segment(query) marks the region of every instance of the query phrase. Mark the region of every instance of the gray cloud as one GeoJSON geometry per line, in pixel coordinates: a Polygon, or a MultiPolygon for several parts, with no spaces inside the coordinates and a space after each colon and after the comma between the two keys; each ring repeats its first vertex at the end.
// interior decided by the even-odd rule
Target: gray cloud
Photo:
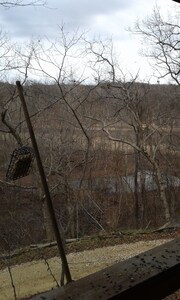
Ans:
{"type": "Polygon", "coordinates": [[[90,0],[92,1],[86,0],[80,0],[76,1],[70,0],[64,0],[59,6],[59,10],[66,16],[79,19],[80,20],[81,18],[85,19],[98,14],[110,14],[118,10],[121,10],[131,6],[134,1],[133,0],[129,1],[125,0],[90,0]]]}
{"type": "Polygon", "coordinates": [[[50,9],[43,7],[30,7],[6,9],[0,7],[0,14],[1,18],[0,23],[6,30],[10,32],[12,36],[23,37],[27,37],[47,35],[53,35],[57,24],[61,25],[64,22],[67,26],[69,30],[78,27],[90,27],[94,20],[97,15],[104,15],[109,16],[115,12],[127,9],[134,5],[135,0],[129,0],[131,1],[123,0],[76,0],[78,1],[70,0],[52,0],[49,1],[50,9]]]}
{"type": "Polygon", "coordinates": [[[76,30],[78,28],[83,31],[89,30],[87,34],[90,39],[93,36],[100,36],[101,38],[112,37],[114,45],[117,50],[118,56],[121,60],[121,65],[127,73],[131,70],[132,74],[137,74],[137,70],[141,69],[144,79],[147,73],[148,74],[152,75],[152,70],[150,70],[146,60],[139,57],[138,52],[139,47],[140,47],[138,39],[133,37],[124,29],[130,26],[132,27],[137,18],[143,19],[152,12],[153,7],[157,4],[165,13],[171,9],[174,14],[177,8],[172,0],[152,0],[150,1],[138,0],[57,0],[47,0],[50,7],[49,9],[44,7],[30,7],[5,9],[0,5],[0,25],[5,31],[9,32],[10,37],[17,42],[21,43],[30,39],[33,38],[43,39],[44,35],[50,38],[57,37],[57,25],[65,24],[65,30],[69,32],[76,30]]]}
{"type": "Polygon", "coordinates": [[[53,20],[52,10],[47,9],[45,8],[41,8],[25,7],[23,8],[15,8],[3,11],[2,7],[0,10],[1,18],[0,25],[9,32],[12,37],[27,37],[27,38],[35,35],[39,35],[46,34],[48,30],[50,31],[53,25],[52,19],[53,20]]]}

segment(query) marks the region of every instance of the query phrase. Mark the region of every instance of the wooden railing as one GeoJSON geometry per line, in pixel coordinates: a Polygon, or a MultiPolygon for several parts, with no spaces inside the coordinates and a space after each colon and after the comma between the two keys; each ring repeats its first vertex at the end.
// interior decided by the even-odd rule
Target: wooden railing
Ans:
{"type": "Polygon", "coordinates": [[[53,291],[42,294],[32,298],[34,300],[80,300],[91,300],[102,299],[100,300],[115,299],[125,300],[132,299],[159,300],[173,293],[180,288],[180,237],[174,240],[162,245],[122,262],[120,262],[114,265],[76,281],[70,283],[53,291]]]}

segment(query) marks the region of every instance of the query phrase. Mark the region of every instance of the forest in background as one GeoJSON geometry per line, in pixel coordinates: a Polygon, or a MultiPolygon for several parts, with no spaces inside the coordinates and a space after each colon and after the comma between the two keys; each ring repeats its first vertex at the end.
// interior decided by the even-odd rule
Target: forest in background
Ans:
{"type": "MultiPolygon", "coordinates": [[[[43,162],[59,226],[65,233],[66,237],[79,237],[106,232],[115,232],[127,229],[143,229],[156,228],[168,222],[178,221],[180,211],[179,202],[180,181],[179,150],[179,86],[173,85],[153,85],[140,83],[134,82],[100,83],[96,85],[83,85],[79,83],[64,84],[60,86],[34,83],[24,86],[24,92],[43,162]]],[[[3,102],[1,102],[1,129],[5,131],[0,134],[1,146],[0,160],[1,172],[1,179],[0,183],[2,208],[0,221],[2,247],[15,247],[54,239],[35,161],[29,176],[13,182],[6,182],[5,177],[11,154],[17,146],[31,146],[29,135],[19,99],[15,97],[9,109],[3,111],[3,102]]],[[[1,83],[0,92],[5,104],[14,95],[16,87],[10,84],[1,83]]]]}

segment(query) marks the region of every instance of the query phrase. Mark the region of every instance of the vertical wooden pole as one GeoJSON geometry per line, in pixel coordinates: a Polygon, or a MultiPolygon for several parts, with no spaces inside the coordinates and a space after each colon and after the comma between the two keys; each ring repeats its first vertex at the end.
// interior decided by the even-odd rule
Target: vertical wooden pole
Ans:
{"type": "Polygon", "coordinates": [[[36,140],[31,121],[23,93],[23,89],[21,84],[20,81],[16,81],[16,85],[18,90],[18,92],[22,105],[29,132],[35,155],[40,176],[46,199],[50,217],[51,219],[52,225],[57,242],[58,247],[64,270],[66,277],[67,283],[71,282],[72,280],[70,272],[65,253],[62,240],[58,226],[50,194],[44,170],[41,159],[36,140]]]}

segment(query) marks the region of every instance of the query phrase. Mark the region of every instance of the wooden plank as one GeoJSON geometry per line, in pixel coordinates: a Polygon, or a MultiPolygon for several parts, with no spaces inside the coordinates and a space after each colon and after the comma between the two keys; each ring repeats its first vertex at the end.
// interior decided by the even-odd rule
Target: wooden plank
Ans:
{"type": "Polygon", "coordinates": [[[180,237],[163,245],[159,246],[125,261],[119,263],[83,278],[77,281],[72,282],[65,286],[50,292],[44,293],[32,298],[34,300],[71,300],[69,299],[78,300],[93,300],[100,299],[104,300],[109,299],[136,299],[157,300],[162,299],[180,288],[180,237]]]}

